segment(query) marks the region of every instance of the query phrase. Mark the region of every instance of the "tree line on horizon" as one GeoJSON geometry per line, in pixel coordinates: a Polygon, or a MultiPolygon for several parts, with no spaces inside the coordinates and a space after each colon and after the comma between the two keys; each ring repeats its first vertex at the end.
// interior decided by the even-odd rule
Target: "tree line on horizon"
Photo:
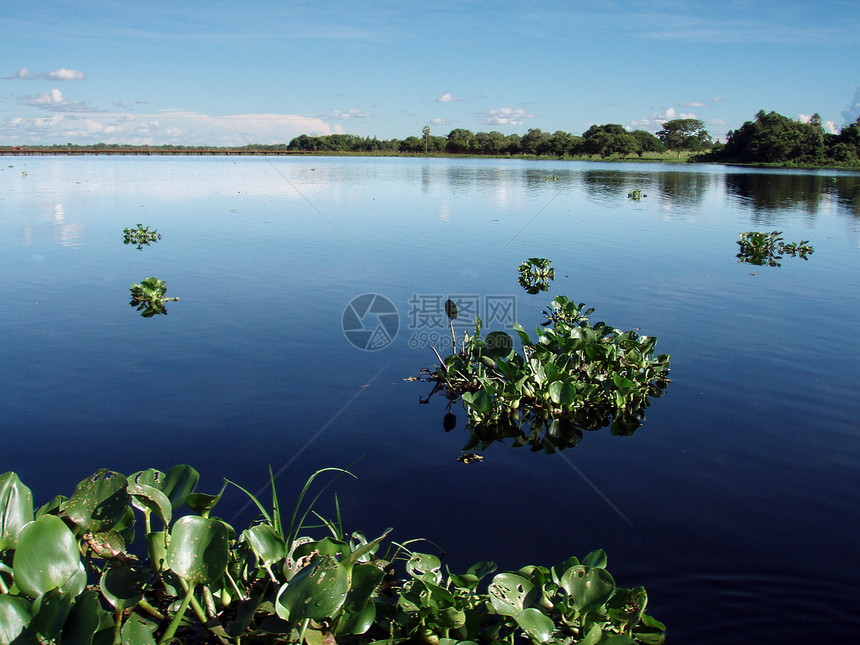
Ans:
{"type": "Polygon", "coordinates": [[[620,124],[593,125],[579,136],[559,130],[549,133],[537,128],[530,129],[523,135],[502,133],[497,131],[477,132],[457,127],[444,136],[433,135],[425,125],[421,136],[410,136],[403,139],[381,139],[351,134],[299,135],[288,143],[256,144],[234,147],[194,146],[167,144],[159,146],[97,143],[90,145],[67,144],[46,146],[0,146],[0,151],[87,152],[135,151],[156,153],[183,152],[204,153],[227,150],[249,154],[285,153],[446,154],[506,156],[537,156],[560,158],[588,157],[617,158],[642,157],[646,154],[676,153],[678,158],[684,153],[690,161],[751,164],[860,166],[860,118],[852,124],[844,126],[838,134],[827,133],[818,114],[807,120],[796,120],[772,111],[760,110],[753,120],[728,133],[726,142],[714,142],[701,120],[691,118],[670,120],[655,135],[645,130],[628,130],[620,124]]]}

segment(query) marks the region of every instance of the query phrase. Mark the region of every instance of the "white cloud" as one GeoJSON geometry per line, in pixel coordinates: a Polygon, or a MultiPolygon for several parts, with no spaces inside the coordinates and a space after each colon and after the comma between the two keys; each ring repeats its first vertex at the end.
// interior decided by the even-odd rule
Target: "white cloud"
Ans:
{"type": "Polygon", "coordinates": [[[5,77],[8,80],[14,79],[23,80],[45,79],[53,81],[82,80],[86,80],[86,73],[71,69],[61,68],[53,71],[43,72],[36,74],[29,69],[25,67],[16,72],[5,77]]]}
{"type": "Polygon", "coordinates": [[[80,71],[63,68],[54,71],[46,72],[44,76],[49,80],[86,80],[86,74],[80,71]]]}
{"type": "Polygon", "coordinates": [[[33,77],[33,73],[29,69],[25,67],[26,68],[22,68],[15,73],[7,76],[6,79],[28,79],[33,77]]]}
{"type": "MultiPolygon", "coordinates": [[[[821,124],[827,133],[834,134],[838,133],[835,123],[832,121],[826,121],[821,124]]],[[[798,115],[798,120],[804,123],[810,123],[812,119],[812,115],[801,114],[798,115]]]]}
{"type": "Polygon", "coordinates": [[[666,109],[662,112],[658,112],[651,115],[640,120],[631,122],[628,127],[632,129],[644,129],[653,131],[657,131],[661,130],[663,123],[676,119],[698,118],[694,113],[679,113],[672,107],[666,109]]]}
{"type": "Polygon", "coordinates": [[[330,118],[337,119],[364,118],[369,118],[371,115],[360,110],[356,109],[352,109],[345,111],[337,110],[333,110],[330,115],[330,118]]]}
{"type": "MultiPolygon", "coordinates": [[[[27,118],[0,119],[0,138],[27,144],[50,144],[71,142],[83,144],[98,143],[125,143],[137,145],[181,144],[186,145],[240,146],[250,143],[286,143],[299,134],[322,135],[342,132],[341,128],[330,124],[318,118],[287,114],[244,114],[219,116],[176,110],[152,114],[113,113],[71,114],[58,113],[47,116],[27,118]]],[[[46,101],[65,101],[60,97],[46,93],[46,101]]]]}
{"type": "Polygon", "coordinates": [[[18,97],[19,103],[28,106],[53,111],[75,112],[90,111],[97,111],[84,102],[72,102],[63,97],[59,89],[54,88],[48,92],[43,92],[34,96],[26,95],[18,97]]]}
{"type": "Polygon", "coordinates": [[[435,118],[430,121],[431,124],[439,126],[448,124],[448,120],[440,118],[435,118]]]}
{"type": "Polygon", "coordinates": [[[457,100],[448,92],[445,92],[440,98],[436,99],[437,102],[444,103],[453,102],[457,100]]]}
{"type": "Polygon", "coordinates": [[[726,99],[722,97],[714,97],[710,99],[712,100],[711,101],[715,103],[718,102],[725,101],[726,99]]]}
{"type": "Polygon", "coordinates": [[[679,103],[680,106],[686,107],[699,108],[704,108],[708,106],[702,102],[691,101],[679,103]]]}
{"type": "Polygon", "coordinates": [[[491,110],[479,113],[487,117],[481,122],[485,125],[523,125],[526,118],[533,118],[534,114],[530,114],[523,108],[503,108],[496,110],[491,110]]]}

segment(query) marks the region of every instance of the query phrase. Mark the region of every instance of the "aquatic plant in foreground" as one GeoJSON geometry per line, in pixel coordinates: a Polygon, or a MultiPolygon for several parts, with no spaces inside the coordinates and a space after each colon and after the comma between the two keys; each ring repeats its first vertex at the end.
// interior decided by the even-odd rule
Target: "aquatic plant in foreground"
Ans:
{"type": "Polygon", "coordinates": [[[360,531],[346,534],[340,519],[326,520],[312,509],[325,487],[305,504],[313,481],[326,471],[351,476],[349,472],[334,468],[317,471],[307,480],[288,520],[281,512],[271,472],[272,501],[269,509],[242,487],[227,481],[217,494],[197,493],[198,471],[181,464],[165,472],[150,468],[127,476],[103,468],[79,483],[70,497],[59,495],[34,511],[32,491],[11,471],[0,476],[0,644],[28,645],[47,642],[146,645],[174,642],[249,643],[391,643],[424,642],[436,645],[523,640],[534,643],[663,643],[665,626],[645,613],[648,598],[644,588],[620,589],[606,569],[606,553],[597,549],[581,560],[571,558],[553,567],[531,566],[498,574],[494,562],[479,562],[460,575],[452,574],[436,555],[412,550],[418,539],[381,546],[392,529],[369,541],[360,531]],[[246,493],[261,513],[244,531],[211,514],[230,485],[246,493]],[[147,552],[135,554],[130,549],[140,536],[147,552]],[[325,537],[307,535],[319,529],[329,533],[325,537]],[[312,514],[319,523],[307,523],[312,514]]]}

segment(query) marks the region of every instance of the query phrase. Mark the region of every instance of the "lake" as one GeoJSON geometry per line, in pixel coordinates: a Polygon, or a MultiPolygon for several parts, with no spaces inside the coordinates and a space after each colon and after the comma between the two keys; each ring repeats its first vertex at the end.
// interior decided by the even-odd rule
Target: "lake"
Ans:
{"type": "MultiPolygon", "coordinates": [[[[201,472],[201,491],[218,492],[225,477],[265,496],[269,465],[276,473],[282,504],[288,507],[309,474],[325,466],[349,467],[357,479],[340,479],[322,496],[321,512],[331,514],[336,491],[347,529],[375,534],[392,525],[397,541],[421,536],[442,547],[454,573],[480,560],[494,560],[502,569],[547,565],[603,547],[618,586],[647,588],[650,614],[667,624],[668,643],[851,642],[860,630],[857,526],[860,515],[860,397],[857,393],[860,322],[860,175],[833,171],[755,170],[723,167],[477,159],[327,158],[5,157],[0,174],[0,337],[2,454],[0,472],[15,470],[40,504],[104,466],[124,473],[188,462],[201,472]],[[456,428],[443,430],[447,401],[438,395],[421,405],[432,384],[404,380],[437,362],[430,346],[450,352],[450,334],[439,304],[455,298],[467,323],[477,315],[502,330],[518,319],[531,334],[556,294],[596,308],[590,319],[657,337],[657,353],[671,353],[671,384],[632,436],[587,431],[578,446],[550,455],[498,442],[483,451],[484,461],[467,465],[456,460],[468,439],[462,405],[455,402],[456,428]],[[749,230],[781,231],[786,242],[809,240],[815,251],[806,260],[784,256],[779,267],[738,262],[738,235],[749,230]],[[129,303],[129,285],[153,275],[166,282],[169,314],[143,318],[129,303]],[[517,284],[517,265],[530,256],[550,258],[556,276],[547,292],[530,295],[517,284]],[[139,250],[123,243],[123,229],[140,223],[159,231],[161,240],[139,250]]],[[[230,488],[215,512],[240,524],[254,517],[241,492],[230,488]]]]}

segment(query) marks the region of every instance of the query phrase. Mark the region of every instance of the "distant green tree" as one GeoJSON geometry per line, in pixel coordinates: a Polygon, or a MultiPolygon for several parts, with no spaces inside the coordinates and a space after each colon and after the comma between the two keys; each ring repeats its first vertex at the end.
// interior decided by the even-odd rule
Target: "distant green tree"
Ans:
{"type": "Polygon", "coordinates": [[[452,153],[467,153],[471,152],[473,148],[474,134],[470,130],[464,129],[454,129],[448,134],[447,138],[446,151],[452,153]]]}
{"type": "Polygon", "coordinates": [[[602,125],[592,125],[582,136],[583,141],[582,146],[583,152],[590,157],[598,153],[603,159],[615,154],[626,155],[637,153],[640,147],[638,139],[630,133],[622,126],[618,124],[606,124],[602,125]]]}
{"type": "Polygon", "coordinates": [[[639,146],[637,153],[641,158],[645,152],[649,152],[662,153],[666,151],[666,147],[660,139],[653,134],[647,131],[639,129],[629,133],[638,140],[639,146]]]}
{"type": "Polygon", "coordinates": [[[682,151],[697,152],[710,146],[711,138],[706,129],[703,122],[698,119],[687,118],[670,120],[662,125],[662,130],[656,135],[668,149],[677,151],[679,159],[682,151]]]}
{"type": "Polygon", "coordinates": [[[431,131],[430,127],[427,125],[425,125],[422,131],[424,142],[424,151],[426,155],[428,153],[428,149],[431,131]]]}

